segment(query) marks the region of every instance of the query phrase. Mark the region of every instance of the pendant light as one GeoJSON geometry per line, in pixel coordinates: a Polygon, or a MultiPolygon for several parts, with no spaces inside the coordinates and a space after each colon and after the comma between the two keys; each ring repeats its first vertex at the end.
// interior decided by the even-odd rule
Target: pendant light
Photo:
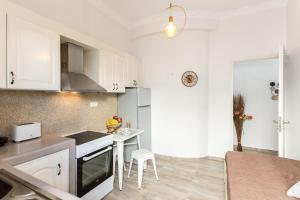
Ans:
{"type": "Polygon", "coordinates": [[[187,18],[185,9],[182,6],[176,5],[171,2],[168,8],[166,9],[169,11],[168,24],[165,28],[165,33],[168,38],[172,38],[176,36],[181,32],[184,30],[186,23],[186,18],[187,18]],[[184,22],[182,27],[178,28],[175,23],[174,20],[175,9],[178,10],[183,13],[184,17],[184,22]]]}

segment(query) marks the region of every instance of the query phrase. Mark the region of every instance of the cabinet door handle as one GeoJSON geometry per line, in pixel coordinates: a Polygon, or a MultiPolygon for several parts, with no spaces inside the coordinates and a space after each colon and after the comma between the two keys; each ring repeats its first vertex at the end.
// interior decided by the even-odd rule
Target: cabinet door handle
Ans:
{"type": "Polygon", "coordinates": [[[62,164],[58,163],[57,168],[57,175],[60,176],[61,175],[62,167],[61,169],[61,165],[62,164]]]}
{"type": "Polygon", "coordinates": [[[113,84],[113,90],[117,89],[116,88],[116,84],[114,82],[113,84]]]}
{"type": "Polygon", "coordinates": [[[118,83],[116,83],[117,88],[115,89],[118,90],[119,86],[118,87],[118,83]]]}
{"type": "Polygon", "coordinates": [[[9,73],[11,74],[11,85],[13,85],[15,81],[15,76],[14,72],[9,73]]]}

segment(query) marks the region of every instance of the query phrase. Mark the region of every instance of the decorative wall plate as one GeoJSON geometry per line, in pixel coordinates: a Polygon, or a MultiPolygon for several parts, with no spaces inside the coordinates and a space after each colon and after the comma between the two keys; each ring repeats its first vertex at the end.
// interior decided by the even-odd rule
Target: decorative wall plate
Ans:
{"type": "Polygon", "coordinates": [[[197,84],[198,80],[198,77],[196,73],[192,71],[189,71],[185,72],[182,76],[182,83],[187,87],[193,87],[197,84]]]}

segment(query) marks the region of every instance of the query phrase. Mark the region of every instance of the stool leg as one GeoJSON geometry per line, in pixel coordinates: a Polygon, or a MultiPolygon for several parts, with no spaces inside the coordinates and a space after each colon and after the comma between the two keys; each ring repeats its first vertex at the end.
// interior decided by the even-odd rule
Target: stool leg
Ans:
{"type": "Polygon", "coordinates": [[[144,161],[143,160],[139,160],[138,163],[138,186],[139,190],[141,187],[143,175],[143,167],[144,161]]]}
{"type": "Polygon", "coordinates": [[[144,167],[143,167],[146,172],[147,168],[147,159],[144,163],[144,167]]]}
{"type": "Polygon", "coordinates": [[[128,179],[130,177],[130,173],[132,168],[133,158],[134,157],[131,157],[129,169],[128,174],[128,179]]]}
{"type": "Polygon", "coordinates": [[[157,180],[159,180],[157,173],[156,164],[155,158],[153,155],[152,162],[155,174],[157,180]]]}
{"type": "Polygon", "coordinates": [[[115,171],[116,161],[116,155],[117,157],[116,153],[113,153],[113,175],[115,175],[115,171]]]}

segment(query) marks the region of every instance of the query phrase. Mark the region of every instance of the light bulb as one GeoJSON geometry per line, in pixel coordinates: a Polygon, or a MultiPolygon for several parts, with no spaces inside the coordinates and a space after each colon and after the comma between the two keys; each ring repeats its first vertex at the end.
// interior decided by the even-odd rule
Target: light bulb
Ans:
{"type": "Polygon", "coordinates": [[[166,26],[165,31],[166,35],[171,38],[177,35],[176,34],[177,29],[175,25],[174,24],[173,20],[173,16],[169,16],[169,24],[166,26]]]}

